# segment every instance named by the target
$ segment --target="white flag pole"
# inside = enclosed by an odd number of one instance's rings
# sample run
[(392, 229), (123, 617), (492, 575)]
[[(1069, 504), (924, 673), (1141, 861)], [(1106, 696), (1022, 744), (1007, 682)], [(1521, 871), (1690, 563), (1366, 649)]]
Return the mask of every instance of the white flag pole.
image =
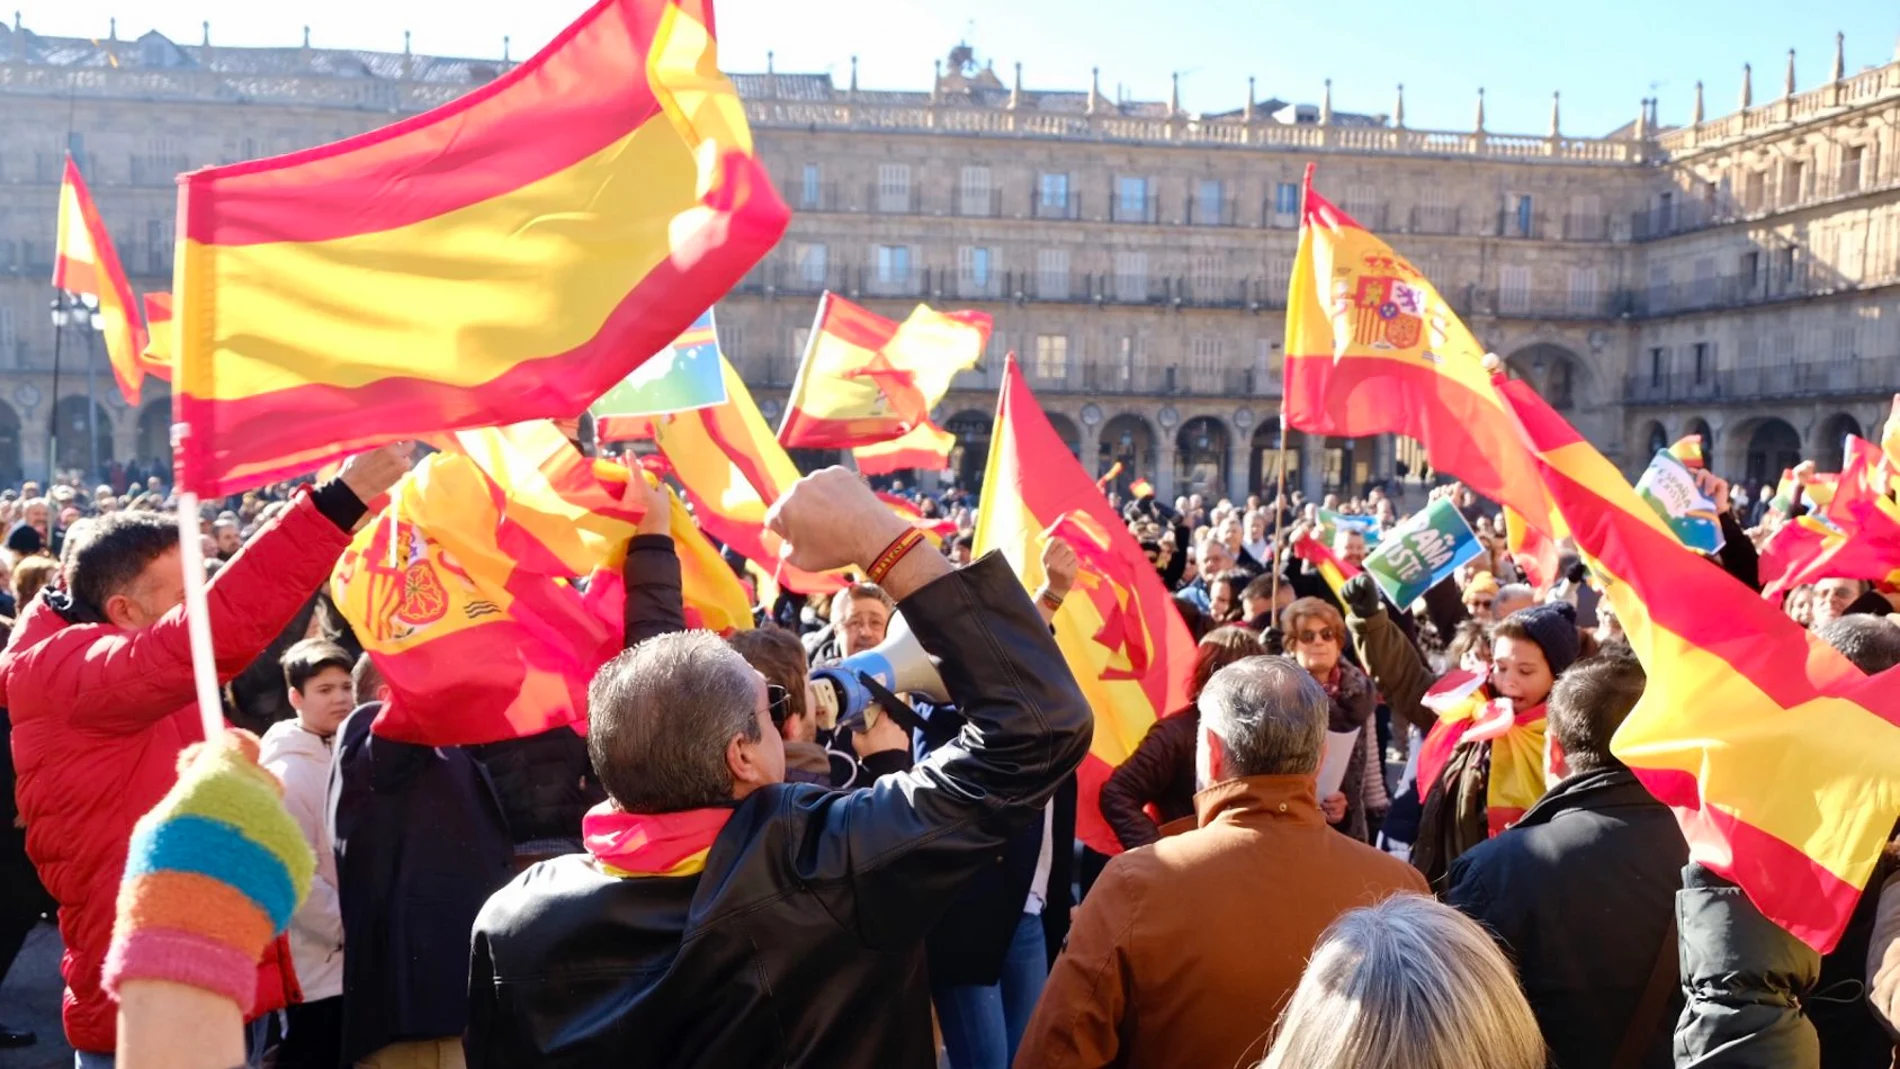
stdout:
[(207, 584), (197, 494), (182, 491), (177, 498), (181, 559), (184, 570), (185, 607), (197, 700), (206, 740), (215, 740), (221, 736), (224, 726), (208, 613)]

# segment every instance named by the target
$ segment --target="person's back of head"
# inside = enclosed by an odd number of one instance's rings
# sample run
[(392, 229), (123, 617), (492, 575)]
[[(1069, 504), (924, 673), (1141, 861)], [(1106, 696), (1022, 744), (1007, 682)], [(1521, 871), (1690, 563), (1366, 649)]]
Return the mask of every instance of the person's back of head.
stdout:
[(1258, 1069), (1544, 1069), (1547, 1054), (1539, 1028), (1511, 966), (1491, 937), (1477, 924), (1454, 909), (1421, 895), (1401, 894), (1340, 916), (1322, 937), (1282, 1018), (1274, 1044)]
[(1547, 703), (1548, 732), (1561, 750), (1568, 774), (1578, 774), (1620, 764), (1610, 751), (1611, 738), (1643, 696), (1647, 677), (1640, 663), (1631, 657), (1600, 656), (1578, 661), (1554, 684)]
[(809, 665), (803, 644), (796, 635), (775, 626), (767, 625), (753, 629), (735, 632), (727, 638), (728, 644), (765, 678), (768, 684), (783, 688), (786, 693), (785, 702), (773, 707), (774, 725), (788, 741), (807, 741), (809, 713), (806, 690), (809, 678)]
[(17, 611), (24, 612), (29, 602), (39, 594), (41, 590), (53, 581), (59, 570), (59, 564), (52, 558), (41, 554), (22, 559), (13, 569), (12, 591), (15, 598)]
[(359, 656), (351, 674), (354, 699), (359, 706), (373, 702), (386, 703), (389, 698), (389, 689), (383, 675), (366, 651)]
[(1290, 660), (1271, 657), (1249, 657), (1222, 668), (1211, 677), (1197, 700), (1202, 726), (1197, 741), (1197, 774), (1202, 786), (1222, 781), (1262, 775), (1311, 775), (1317, 770), (1330, 709), (1329, 697), (1311, 675)]
[(1900, 628), (1883, 616), (1856, 614), (1839, 617), (1815, 627), (1814, 635), (1833, 648), (1865, 674), (1874, 675), (1900, 663)]
[(649, 814), (675, 812), (728, 804), (735, 798), (744, 771), (748, 788), (772, 781), (770, 753), (777, 753), (776, 779), (783, 778), (783, 752), (777, 731), (770, 731), (769, 713), (763, 708), (765, 685), (758, 672), (721, 637), (705, 630), (659, 634), (620, 654), (600, 670), (590, 686), (588, 748), (594, 768), (611, 798), (624, 812)]
[(145, 626), (183, 601), (183, 575), (181, 567), (168, 574), (152, 567), (160, 559), (177, 555), (179, 532), (175, 518), (156, 512), (126, 511), (95, 519), (70, 533), (64, 547), (67, 587), (79, 607), (122, 626)]

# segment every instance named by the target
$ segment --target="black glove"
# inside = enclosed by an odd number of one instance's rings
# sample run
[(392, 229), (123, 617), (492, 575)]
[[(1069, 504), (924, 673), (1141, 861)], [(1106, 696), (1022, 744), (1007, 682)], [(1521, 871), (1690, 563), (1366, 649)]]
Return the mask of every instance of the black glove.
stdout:
[(1340, 596), (1352, 616), (1361, 619), (1370, 619), (1382, 611), (1381, 595), (1375, 581), (1369, 574), (1362, 573), (1347, 580), (1341, 587)]

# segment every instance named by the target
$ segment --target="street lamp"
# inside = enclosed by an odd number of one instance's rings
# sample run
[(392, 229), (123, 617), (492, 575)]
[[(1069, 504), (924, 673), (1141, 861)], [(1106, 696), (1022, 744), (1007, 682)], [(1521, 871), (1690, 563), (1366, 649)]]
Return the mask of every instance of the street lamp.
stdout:
[(88, 467), (97, 468), (100, 455), (100, 446), (95, 393), (96, 351), (93, 343), (105, 326), (96, 296), (59, 291), (51, 303), (50, 316), (55, 335), (51, 414), (49, 421), (50, 436), (47, 449), (49, 486), (57, 474), (57, 444), (59, 436), (59, 381), (63, 335), (68, 328), (79, 332), (85, 340), (87, 351), (87, 408), (85, 423), (90, 445)]

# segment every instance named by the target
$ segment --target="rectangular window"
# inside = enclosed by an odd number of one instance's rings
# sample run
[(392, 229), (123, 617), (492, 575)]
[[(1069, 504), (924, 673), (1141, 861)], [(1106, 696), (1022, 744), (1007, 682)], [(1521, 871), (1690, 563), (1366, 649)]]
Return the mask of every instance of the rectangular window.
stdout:
[(1693, 266), (1694, 276), (1692, 291), (1692, 301), (1696, 307), (1708, 307), (1716, 303), (1718, 295), (1718, 284), (1715, 258), (1711, 256), (1704, 256), (1696, 259)]
[(1067, 300), (1070, 296), (1070, 258), (1067, 249), (1044, 249), (1038, 251), (1036, 265), (1036, 287), (1038, 296), (1046, 300)]
[(1833, 360), (1840, 362), (1850, 361), (1855, 358), (1857, 350), (1857, 329), (1852, 323), (1832, 327), (1831, 347)]
[[(1279, 344), (1268, 338), (1258, 338), (1256, 342), (1256, 373), (1265, 384), (1278, 382), (1283, 372), (1283, 356)], [(1269, 385), (1268, 392), (1280, 392)]]
[(1204, 225), (1222, 225), (1227, 221), (1224, 212), (1224, 192), (1223, 183), (1217, 179), (1204, 179), (1199, 181), (1197, 188), (1194, 222)]
[(911, 173), (909, 164), (881, 164), (878, 169), (877, 204), (879, 212), (901, 213), (911, 211)]
[(1593, 315), (1598, 313), (1598, 270), (1592, 266), (1587, 268), (1571, 268), (1569, 275), (1569, 308), (1573, 315)]
[(1738, 367), (1752, 369), (1759, 368), (1761, 364), (1761, 340), (1760, 336), (1751, 332), (1743, 334), (1740, 340), (1738, 359)]
[(1221, 258), (1216, 255), (1198, 255), (1193, 260), (1190, 281), (1191, 295), (1194, 300), (1204, 303), (1216, 301), (1225, 296), (1225, 282)]
[(1189, 390), (1197, 392), (1208, 393), (1218, 391), (1220, 384), (1220, 372), (1223, 359), (1223, 340), (1219, 336), (1197, 335), (1190, 339), (1188, 371), (1189, 375)]
[(1849, 193), (1859, 191), (1862, 183), (1862, 171), (1865, 149), (1861, 146), (1849, 146), (1843, 150), (1840, 180), (1840, 193)]
[(793, 359), (794, 364), (802, 360), (810, 343), (811, 333), (811, 327), (795, 327), (792, 332), (792, 343), (791, 352), (795, 355)]
[(909, 246), (895, 245), (881, 245), (876, 248), (875, 279), (881, 292), (890, 293), (902, 293), (911, 282), (911, 250)]
[(1519, 237), (1533, 237), (1534, 218), (1533, 199), (1532, 195), (1519, 193), (1511, 195), (1510, 218), (1508, 225), (1508, 231), (1511, 235)]
[(1782, 292), (1791, 292), (1797, 288), (1800, 268), (1799, 249), (1795, 246), (1788, 246), (1778, 251), (1780, 261), (1779, 280)]
[(1647, 291), (1650, 312), (1666, 311), (1669, 306), (1670, 270), (1667, 264), (1653, 264), (1649, 266)]
[(1784, 163), (1780, 202), (1782, 206), (1790, 206), (1799, 202), (1805, 195), (1806, 166), (1805, 161), (1791, 160)]
[(801, 243), (794, 246), (794, 262), (797, 281), (809, 287), (821, 287), (826, 283), (828, 267), (828, 249), (826, 245)]
[(1566, 221), (1565, 236), (1573, 240), (1602, 240), (1606, 237), (1604, 217), (1599, 196), (1594, 194), (1580, 194), (1571, 196), (1569, 211)]
[(1289, 288), (1292, 265), (1291, 259), (1284, 257), (1276, 257), (1268, 260), (1265, 298), (1271, 307), (1285, 307)]
[(1124, 302), (1145, 302), (1147, 298), (1147, 277), (1148, 265), (1146, 251), (1123, 251), (1115, 253), (1115, 298)]
[(1037, 379), (1046, 382), (1066, 382), (1069, 369), (1068, 357), (1069, 341), (1068, 336), (1040, 334), (1036, 338), (1034, 370)]
[(1758, 212), (1764, 207), (1765, 199), (1766, 173), (1762, 171), (1751, 171), (1744, 176), (1743, 191), (1743, 210), (1748, 213)]
[(1037, 197), (1038, 217), (1063, 219), (1076, 217), (1071, 209), (1070, 178), (1067, 173), (1046, 173), (1039, 174)]
[(1660, 347), (1649, 349), (1650, 383), (1653, 387), (1662, 385), (1666, 373), (1667, 349)]
[(1761, 281), (1761, 253), (1757, 251), (1750, 251), (1742, 254), (1740, 268), (1740, 282), (1746, 294), (1753, 294), (1759, 292)]
[(1276, 184), (1273, 205), (1273, 209), (1276, 225), (1291, 225), (1296, 220), (1300, 205), (1300, 186), (1292, 182), (1281, 182)]
[(1498, 310), (1500, 314), (1524, 314), (1530, 310), (1531, 298), (1531, 273), (1528, 267), (1507, 265), (1500, 268)]
[(1357, 183), (1345, 187), (1342, 208), (1364, 226), (1376, 229), (1383, 225), (1383, 220), (1379, 216), (1380, 201), (1378, 188), (1370, 184)]
[(1123, 176), (1116, 179), (1115, 220), (1127, 222), (1149, 222), (1149, 183), (1146, 178)]
[(815, 209), (822, 206), (822, 171), (819, 163), (807, 163), (802, 166), (800, 193), (800, 202), (802, 208)]
[(958, 281), (960, 295), (967, 297), (990, 296), (992, 252), (989, 248), (964, 246), (958, 249)]
[(1136, 390), (1140, 374), (1139, 359), (1134, 336), (1122, 335), (1118, 341), (1115, 375), (1117, 384), (1128, 390)]
[(958, 194), (958, 214), (965, 216), (987, 217), (992, 214), (992, 193), (990, 168), (986, 166), (965, 166), (961, 170)]
[(1698, 386), (1705, 383), (1708, 375), (1712, 368), (1710, 364), (1711, 344), (1704, 342), (1698, 342), (1693, 345), (1694, 381)]
[(14, 367), (17, 342), (16, 328), (14, 324), (12, 307), (0, 303), (0, 363)]

